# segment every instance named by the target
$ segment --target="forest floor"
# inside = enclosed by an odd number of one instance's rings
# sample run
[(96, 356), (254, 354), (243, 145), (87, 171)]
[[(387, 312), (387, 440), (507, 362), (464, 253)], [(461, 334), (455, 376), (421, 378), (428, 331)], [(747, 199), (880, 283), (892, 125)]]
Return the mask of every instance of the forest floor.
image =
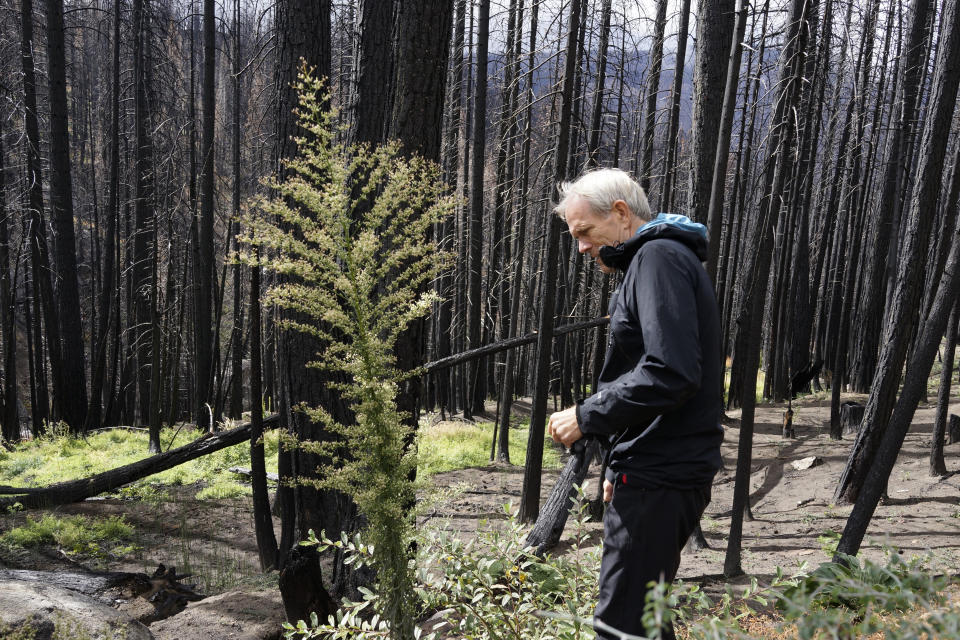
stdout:
[[(172, 486), (158, 492), (158, 498), (145, 500), (95, 499), (57, 509), (56, 513), (101, 517), (120, 514), (135, 528), (134, 550), (81, 557), (82, 568), (151, 573), (159, 562), (192, 572), (201, 592), (221, 595), (188, 606), (187, 611), (149, 627), (157, 640), (227, 638), (253, 640), (275, 636), (283, 614), (275, 575), (259, 573), (249, 497), (196, 501), (194, 486)], [(853, 440), (832, 441), (828, 434), (829, 402), (809, 397), (794, 403), (796, 439), (784, 440), (779, 433), (785, 405), (769, 404), (758, 406), (751, 481), (752, 520), (744, 523), (743, 569), (763, 582), (774, 574), (776, 566), (789, 570), (803, 560), (813, 567), (829, 559), (852, 507), (832, 504), (833, 491)], [(960, 560), (960, 444), (948, 445), (944, 452), (951, 475), (935, 479), (927, 471), (935, 404), (920, 406), (888, 485), (889, 501), (878, 507), (862, 549), (864, 557), (882, 559), (885, 547), (895, 547), (906, 556), (924, 556), (931, 571), (954, 574)], [(438, 488), (420, 523), (445, 524), (464, 537), (505, 520), (504, 503), (519, 504), (523, 476), (522, 459), (517, 466), (502, 463), (434, 474), (432, 483)], [(702, 525), (710, 549), (684, 554), (678, 578), (710, 586), (723, 583), (722, 572), (731, 510), (739, 412), (730, 412), (723, 448), (724, 468), (717, 476)], [(0, 569), (77, 570), (79, 557), (50, 545), (29, 550), (0, 544)], [(0, 516), (0, 531), (25, 523), (27, 515), (19, 513)], [(794, 469), (790, 463), (814, 455), (823, 462), (802, 472)], [(543, 500), (550, 493), (557, 471), (545, 471), (542, 489)], [(598, 544), (602, 526), (593, 522), (589, 544)], [(597, 489), (597, 469), (590, 470), (588, 496)], [(954, 398), (953, 413), (960, 411), (960, 400)], [(843, 399), (865, 401), (865, 396), (850, 396)]]
[[(781, 438), (782, 417), (787, 404), (764, 404), (757, 407), (751, 479), (751, 501), (753, 520), (744, 522), (742, 567), (748, 575), (772, 577), (777, 566), (789, 570), (802, 560), (814, 566), (831, 558), (852, 506), (833, 504), (833, 494), (855, 435), (836, 442), (829, 437), (829, 401), (811, 399), (793, 402), (795, 439)], [(871, 560), (882, 560), (886, 548), (894, 547), (906, 556), (928, 556), (930, 570), (954, 573), (960, 561), (960, 443), (944, 447), (948, 477), (929, 476), (930, 443), (936, 403), (920, 405), (889, 482), (889, 500), (878, 506), (860, 553)], [(519, 504), (523, 477), (522, 466), (499, 465), (448, 472), (434, 478), (438, 485), (464, 487), (454, 500), (436, 505), (436, 517), (455, 521), (451, 528), (469, 532), (485, 520), (504, 519), (503, 503)], [(722, 449), (724, 467), (715, 478), (711, 501), (701, 522), (709, 549), (683, 555), (679, 578), (704, 582), (721, 580), (730, 522), (739, 429), (739, 410), (730, 412)], [(813, 455), (821, 461), (817, 466), (799, 472), (790, 463)], [(589, 497), (596, 495), (599, 469), (595, 464), (587, 477)], [(548, 495), (557, 472), (546, 473), (541, 495)], [(866, 402), (866, 395), (843, 394), (843, 401)], [(960, 411), (960, 399), (953, 398), (952, 413)], [(599, 535), (603, 525), (592, 523)]]

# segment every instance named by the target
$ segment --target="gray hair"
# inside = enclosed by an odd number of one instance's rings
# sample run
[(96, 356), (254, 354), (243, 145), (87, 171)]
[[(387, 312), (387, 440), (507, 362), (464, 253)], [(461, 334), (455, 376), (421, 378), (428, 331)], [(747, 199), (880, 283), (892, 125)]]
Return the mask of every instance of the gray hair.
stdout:
[(566, 219), (566, 208), (571, 198), (575, 196), (580, 197), (587, 201), (595, 212), (604, 216), (608, 215), (615, 201), (623, 200), (633, 214), (645, 220), (650, 220), (652, 217), (647, 199), (643, 189), (629, 174), (622, 170), (613, 168), (605, 168), (586, 172), (573, 182), (563, 182), (559, 187), (560, 201), (554, 209), (561, 219)]

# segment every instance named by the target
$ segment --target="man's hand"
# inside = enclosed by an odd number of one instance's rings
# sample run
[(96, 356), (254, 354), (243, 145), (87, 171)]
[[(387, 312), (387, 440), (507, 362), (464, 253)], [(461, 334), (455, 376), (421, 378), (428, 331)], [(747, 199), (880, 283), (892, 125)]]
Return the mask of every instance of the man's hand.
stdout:
[(579, 427), (577, 420), (575, 406), (568, 409), (554, 413), (550, 417), (547, 427), (549, 435), (557, 442), (568, 448), (575, 442), (583, 437), (583, 435)]
[(614, 489), (614, 485), (608, 480), (604, 479), (603, 486), (603, 502), (610, 502), (612, 499)]

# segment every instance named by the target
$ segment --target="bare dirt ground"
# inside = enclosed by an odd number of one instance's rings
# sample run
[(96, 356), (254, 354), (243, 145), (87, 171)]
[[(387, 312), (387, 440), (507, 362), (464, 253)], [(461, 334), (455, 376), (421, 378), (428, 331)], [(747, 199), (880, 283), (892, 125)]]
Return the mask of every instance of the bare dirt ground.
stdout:
[[(209, 593), (228, 592), (217, 599), (191, 604), (185, 612), (150, 627), (157, 639), (270, 638), (269, 627), (282, 619), (282, 608), (276, 588), (276, 574), (259, 574), (249, 499), (198, 502), (192, 498), (197, 487), (169, 488), (171, 499), (152, 503), (115, 500), (92, 500), (57, 510), (61, 513), (100, 515), (124, 514), (137, 531), (136, 544), (142, 549), (132, 557), (100, 559), (100, 569), (151, 572), (159, 561), (194, 571)], [(786, 440), (779, 435), (784, 405), (762, 405), (758, 408), (751, 481), (752, 520), (744, 523), (743, 570), (762, 579), (771, 576), (777, 566), (790, 569), (803, 560), (814, 566), (829, 559), (828, 547), (842, 531), (851, 506), (834, 505), (831, 497), (853, 439), (831, 441), (828, 434), (829, 402), (805, 400), (794, 404), (796, 439)], [(867, 557), (880, 558), (886, 545), (898, 548), (907, 556), (928, 555), (930, 570), (953, 574), (960, 562), (960, 444), (948, 445), (944, 452), (950, 475), (941, 478), (929, 477), (929, 449), (935, 406), (930, 403), (919, 408), (888, 486), (889, 502), (878, 507), (862, 550)], [(420, 522), (446, 523), (466, 536), (483, 526), (495, 526), (505, 518), (502, 506), (509, 501), (518, 505), (523, 477), (523, 467), (501, 464), (437, 474), (432, 481), (439, 488), (456, 487), (454, 498), (430, 504)], [(739, 437), (738, 412), (730, 412), (723, 449), (725, 467), (714, 481), (713, 498), (701, 523), (710, 549), (684, 554), (679, 578), (707, 584), (720, 582), (730, 521), (737, 442)], [(17, 554), (0, 548), (0, 568), (76, 570), (75, 560), (55, 548)], [(816, 455), (823, 463), (805, 471), (794, 470), (790, 462)], [(543, 476), (542, 497), (547, 498), (557, 473), (549, 470)], [(19, 514), (0, 518), (0, 529), (13, 527), (26, 516)], [(590, 496), (597, 488), (596, 468), (588, 476)], [(960, 412), (960, 401), (955, 397), (952, 412)], [(864, 401), (860, 395), (843, 398)], [(599, 540), (601, 526), (594, 526)]]
[[(751, 475), (752, 521), (744, 522), (742, 567), (748, 575), (771, 577), (778, 566), (788, 571), (803, 560), (814, 567), (829, 559), (853, 506), (833, 504), (833, 493), (847, 459), (854, 435), (837, 442), (829, 438), (829, 401), (794, 402), (795, 439), (781, 438), (781, 423), (786, 404), (763, 404), (757, 409)], [(889, 500), (878, 506), (861, 551), (866, 558), (882, 559), (886, 548), (894, 547), (907, 556), (927, 556), (931, 570), (953, 574), (960, 563), (960, 444), (947, 445), (944, 453), (949, 476), (932, 478), (929, 474), (929, 452), (936, 403), (920, 405), (888, 484)], [(708, 583), (721, 580), (730, 524), (739, 428), (739, 411), (731, 411), (722, 450), (724, 466), (715, 479), (711, 500), (701, 524), (710, 549), (684, 555), (678, 578)], [(503, 519), (503, 502), (519, 503), (522, 480), (522, 467), (499, 467), (469, 469), (443, 474), (435, 480), (448, 486), (461, 485), (468, 488), (445, 506), (438, 505), (437, 511), (447, 511), (453, 528), (468, 532), (480, 518)], [(823, 463), (803, 471), (793, 469), (791, 462), (815, 455)], [(598, 483), (597, 468), (590, 469), (588, 495), (594, 495)], [(557, 472), (545, 473), (542, 496), (550, 491)], [(845, 393), (842, 400), (865, 402), (867, 397)], [(952, 412), (960, 411), (960, 402), (953, 397)]]

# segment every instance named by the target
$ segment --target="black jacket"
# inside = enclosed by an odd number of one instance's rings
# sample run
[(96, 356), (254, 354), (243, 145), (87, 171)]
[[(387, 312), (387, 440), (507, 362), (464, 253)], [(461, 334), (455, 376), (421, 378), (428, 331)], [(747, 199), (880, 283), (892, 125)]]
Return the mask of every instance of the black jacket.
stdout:
[(583, 434), (610, 437), (607, 479), (626, 475), (628, 483), (646, 487), (694, 488), (709, 485), (721, 464), (720, 445), (724, 436), (719, 417), (722, 409), (721, 353), (719, 315), (713, 288), (701, 263), (706, 257), (706, 238), (687, 226), (668, 224), (646, 227), (620, 247), (625, 271), (623, 282), (611, 298), (609, 339), (605, 359), (596, 392), (577, 405), (577, 418)]

